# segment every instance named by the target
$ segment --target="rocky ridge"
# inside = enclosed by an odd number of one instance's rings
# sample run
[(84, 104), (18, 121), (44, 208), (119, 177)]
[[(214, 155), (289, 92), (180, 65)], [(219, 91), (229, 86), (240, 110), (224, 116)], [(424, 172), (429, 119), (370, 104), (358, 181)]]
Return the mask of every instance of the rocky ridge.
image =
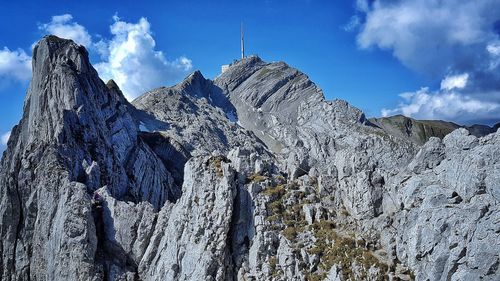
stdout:
[(86, 50), (71, 41), (48, 35), (38, 43), (33, 52), (33, 78), (26, 99), (23, 118), (13, 131), (0, 165), (0, 259), (2, 280), (396, 280), (496, 280), (499, 276), (500, 224), (499, 209), (500, 185), (500, 132), (477, 138), (464, 129), (455, 130), (442, 139), (432, 137), (422, 146), (366, 119), (362, 112), (342, 100), (326, 101), (321, 91), (306, 75), (284, 63), (267, 63), (255, 56), (236, 62), (212, 82), (196, 71), (178, 85), (151, 90), (131, 103), (127, 102), (114, 82), (103, 83), (89, 62)]

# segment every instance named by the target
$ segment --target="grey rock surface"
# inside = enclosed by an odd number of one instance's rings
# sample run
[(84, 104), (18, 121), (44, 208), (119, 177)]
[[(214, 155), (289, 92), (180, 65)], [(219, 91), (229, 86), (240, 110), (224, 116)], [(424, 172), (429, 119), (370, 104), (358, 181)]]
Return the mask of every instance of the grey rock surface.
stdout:
[(151, 240), (139, 265), (139, 273), (142, 280), (229, 280), (232, 273), (230, 247), (227, 243), (232, 216), (234, 198), (236, 194), (235, 183), (235, 172), (227, 162), (221, 157), (212, 157), (208, 158), (193, 158), (186, 164), (183, 194), (175, 205), (169, 204), (165, 205), (158, 215), (158, 219)]
[(48, 36), (41, 40), (33, 49), (33, 77), (26, 98), (23, 118), (13, 130), (7, 150), (2, 157), (0, 179), (1, 196), (0, 223), (2, 237), (1, 258), (1, 280), (81, 280), (102, 279), (108, 270), (106, 266), (107, 253), (98, 249), (98, 238), (91, 200), (95, 191), (105, 185), (114, 198), (136, 202), (148, 202), (158, 209), (168, 200), (175, 201), (180, 195), (180, 187), (167, 180), (171, 176), (157, 156), (148, 149), (137, 135), (137, 127), (129, 111), (130, 105), (119, 91), (113, 88), (109, 89), (99, 78), (89, 62), (86, 50), (70, 41)]
[[(415, 269), (417, 280), (447, 280), (498, 280), (499, 255), (497, 251), (500, 239), (500, 233), (498, 199), (500, 184), (498, 177), (500, 154), (498, 148), (500, 144), (500, 134), (496, 133), (480, 139), (470, 135), (465, 129), (459, 129), (444, 138), (441, 151), (434, 151), (435, 156), (443, 159), (440, 163), (429, 168), (423, 173), (412, 173), (406, 174), (409, 178), (398, 186), (398, 197), (402, 210), (397, 213), (394, 226), (397, 230), (396, 243), (397, 257)], [(425, 165), (426, 158), (413, 160)], [(427, 149), (423, 147), (421, 152)], [(434, 159), (431, 155), (428, 159)]]
[(26, 98), (23, 118), (14, 129), (0, 164), (0, 280), (499, 280), (500, 244), (500, 132), (489, 132), (483, 127), (454, 129), (439, 121), (422, 124), (413, 119), (409, 129), (407, 119), (367, 120), (361, 111), (341, 100), (326, 101), (322, 92), (306, 75), (282, 62), (267, 63), (255, 56), (234, 63), (212, 82), (196, 71), (178, 85), (153, 89), (129, 104), (113, 80), (104, 85), (90, 64), (86, 50), (69, 40), (47, 36), (35, 46), (33, 56), (33, 77)]

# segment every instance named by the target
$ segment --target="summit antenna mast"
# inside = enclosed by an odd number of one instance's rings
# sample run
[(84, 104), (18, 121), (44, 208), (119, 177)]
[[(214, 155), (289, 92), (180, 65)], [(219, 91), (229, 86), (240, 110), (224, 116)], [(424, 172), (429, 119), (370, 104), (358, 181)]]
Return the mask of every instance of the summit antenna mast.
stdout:
[(244, 39), (244, 35), (243, 22), (241, 22), (241, 58), (243, 62), (245, 58), (245, 54)]

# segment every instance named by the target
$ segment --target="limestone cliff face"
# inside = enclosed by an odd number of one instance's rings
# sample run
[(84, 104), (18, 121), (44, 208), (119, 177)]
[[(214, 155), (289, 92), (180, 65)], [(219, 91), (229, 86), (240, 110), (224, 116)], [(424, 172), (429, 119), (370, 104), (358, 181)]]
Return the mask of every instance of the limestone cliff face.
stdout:
[(1, 192), (0, 223), (2, 238), (1, 257), (2, 269), (1, 280), (55, 280), (103, 278), (106, 270), (101, 261), (96, 225), (94, 220), (92, 199), (94, 191), (104, 186), (116, 198), (133, 202), (147, 201), (158, 210), (167, 200), (174, 202), (180, 195), (180, 187), (175, 185), (171, 176), (158, 157), (138, 138), (137, 127), (128, 111), (129, 104), (117, 89), (108, 89), (89, 63), (86, 50), (70, 41), (50, 36), (41, 40), (34, 48), (33, 63), (33, 77), (26, 99), (23, 118), (13, 130), (7, 150), (2, 157), (0, 183)]
[(266, 63), (255, 56), (235, 63), (212, 82), (196, 71), (177, 86), (153, 89), (131, 103), (127, 102), (114, 82), (103, 83), (89, 62), (86, 50), (71, 41), (48, 35), (36, 45), (33, 55), (33, 77), (26, 99), (23, 118), (14, 129), (0, 166), (0, 280), (395, 280), (496, 280), (500, 277), (499, 264), (500, 132), (477, 138), (464, 129), (456, 130), (442, 139), (431, 138), (424, 145), (396, 134), (392, 128), (367, 120), (362, 112), (342, 100), (326, 101), (321, 91), (306, 75), (284, 63)]
[(442, 141), (435, 137), (425, 144), (415, 158), (408, 166), (392, 183), (400, 210), (395, 213), (394, 229), (397, 229), (395, 248), (397, 257), (415, 269), (418, 279), (459, 280), (472, 280), (480, 278), (494, 280), (498, 278), (498, 267), (499, 261), (497, 248), (500, 237), (498, 222), (500, 218), (499, 201), (500, 183), (498, 171), (500, 167), (500, 133), (495, 133), (479, 139), (473, 136), (465, 129), (459, 129), (446, 136)]

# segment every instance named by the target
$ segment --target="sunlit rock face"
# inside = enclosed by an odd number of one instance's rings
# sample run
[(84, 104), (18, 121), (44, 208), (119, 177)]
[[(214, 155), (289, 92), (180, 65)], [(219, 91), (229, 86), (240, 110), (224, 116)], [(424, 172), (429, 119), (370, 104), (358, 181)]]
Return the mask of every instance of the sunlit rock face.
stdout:
[(13, 131), (0, 165), (0, 280), (7, 280), (439, 280), (498, 280), (500, 242), (500, 133), (491, 128), (471, 131), (440, 122), (428, 123), (402, 118), (367, 120), (362, 112), (342, 100), (327, 101), (320, 90), (306, 75), (282, 62), (267, 63), (255, 56), (234, 63), (213, 81), (196, 71), (176, 86), (152, 89), (129, 104), (114, 81), (102, 82), (89, 61), (86, 49), (68, 40), (47, 36), (36, 45), (33, 52), (33, 77), (26, 98), (23, 117)]

